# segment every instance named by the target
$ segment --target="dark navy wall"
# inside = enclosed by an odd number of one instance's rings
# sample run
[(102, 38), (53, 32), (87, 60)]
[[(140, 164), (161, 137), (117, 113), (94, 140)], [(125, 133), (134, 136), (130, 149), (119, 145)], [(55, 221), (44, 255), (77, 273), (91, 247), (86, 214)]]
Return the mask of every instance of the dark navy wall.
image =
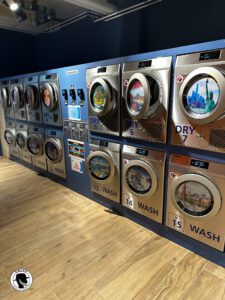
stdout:
[(31, 35), (26, 34), (2, 29), (0, 29), (0, 36), (1, 40), (0, 51), (0, 78), (19, 74), (32, 72), (38, 69), (38, 65), (36, 63), (36, 56), (35, 37)]

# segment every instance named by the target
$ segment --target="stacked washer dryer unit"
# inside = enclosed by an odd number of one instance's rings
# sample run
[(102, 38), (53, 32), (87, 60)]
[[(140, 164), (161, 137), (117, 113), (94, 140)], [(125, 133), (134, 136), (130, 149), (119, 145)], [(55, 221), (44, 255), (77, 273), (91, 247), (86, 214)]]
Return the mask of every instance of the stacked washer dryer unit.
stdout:
[(122, 113), (123, 117), (122, 130), (122, 135), (125, 137), (129, 137), (146, 140), (154, 142), (166, 143), (167, 125), (168, 114), (169, 94), (172, 57), (160, 57), (158, 58), (141, 61), (130, 62), (123, 64), (122, 76), (123, 88), (122, 86), (123, 105), (123, 109)]
[(6, 119), (6, 127), (4, 133), (4, 138), (6, 143), (8, 144), (9, 148), (9, 154), (15, 157), (20, 158), (20, 152), (17, 146), (16, 145), (16, 121), (12, 119)]
[(18, 78), (20, 79), (15, 79), (11, 80), (10, 85), (10, 91), (11, 103), (13, 107), (15, 119), (23, 121), (27, 121), (27, 114), (25, 100), (24, 93), (24, 89), (23, 82), (24, 82), (23, 78)]
[(64, 153), (64, 145), (62, 125), (62, 120), (61, 105), (59, 93), (59, 85), (58, 74), (54, 73), (50, 74), (41, 75), (39, 79), (40, 89), (40, 95), (42, 106), (42, 111), (43, 123), (46, 125), (45, 128), (44, 154), (47, 161), (47, 170), (51, 173), (65, 179), (66, 177), (66, 173)]
[(104, 133), (118, 136), (120, 133), (120, 64), (98, 67), (87, 70), (86, 77), (88, 93), (89, 103), (89, 128), (91, 132)]
[(173, 102), (173, 111), (172, 118), (173, 122), (172, 137), (172, 144), (225, 153), (225, 49), (219, 49), (213, 51), (201, 52), (183, 55), (177, 57), (175, 74), (176, 76), (174, 101)]
[(122, 204), (127, 207), (162, 224), (163, 208), (164, 174), (165, 170), (165, 163), (166, 155), (165, 153), (144, 148), (125, 145), (124, 144), (122, 154), (123, 173), (122, 182)]
[(88, 171), (91, 178), (91, 191), (96, 194), (104, 197), (115, 202), (120, 203), (120, 144), (110, 142), (96, 139), (90, 139), (90, 153), (87, 159), (86, 163), (86, 167)]
[(225, 164), (217, 163), (211, 161), (201, 160), (191, 157), (173, 154), (170, 159), (169, 166), (167, 205), (167, 213), (166, 224), (170, 227), (190, 237), (206, 244), (221, 251), (224, 251), (225, 237), (225, 207), (224, 203), (225, 195)]

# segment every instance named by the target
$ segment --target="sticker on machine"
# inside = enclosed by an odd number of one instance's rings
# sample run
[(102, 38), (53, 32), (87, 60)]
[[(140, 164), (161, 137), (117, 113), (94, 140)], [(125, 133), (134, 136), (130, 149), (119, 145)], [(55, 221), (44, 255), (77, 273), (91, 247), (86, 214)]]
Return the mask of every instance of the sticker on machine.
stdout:
[(80, 106), (76, 105), (77, 106), (72, 105), (68, 105), (68, 118), (71, 120), (81, 120), (81, 110)]
[(81, 160), (85, 160), (85, 149), (84, 142), (81, 142), (76, 140), (68, 139), (68, 152), (70, 157), (76, 158)]
[(84, 170), (84, 161), (81, 160), (76, 158), (71, 157), (71, 170), (76, 172), (81, 173), (83, 174)]

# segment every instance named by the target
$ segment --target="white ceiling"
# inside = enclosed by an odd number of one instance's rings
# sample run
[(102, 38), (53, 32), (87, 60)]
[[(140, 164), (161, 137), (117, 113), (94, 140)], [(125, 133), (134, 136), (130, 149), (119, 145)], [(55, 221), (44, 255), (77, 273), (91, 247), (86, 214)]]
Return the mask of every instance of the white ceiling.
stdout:
[[(72, 17), (78, 16), (82, 13), (89, 11), (97, 12), (103, 15), (107, 15), (116, 11), (116, 7), (109, 3), (105, 0), (39, 0), (38, 3), (39, 4), (55, 10), (57, 19), (66, 20)], [(46, 29), (47, 25), (35, 26), (32, 24), (31, 19), (30, 12), (26, 11), (27, 15), (27, 19), (22, 22), (18, 22), (12, 12), (2, 3), (0, 3), (0, 28), (4, 28), (19, 31), (35, 34), (42, 32)], [(58, 24), (55, 22), (48, 25)]]

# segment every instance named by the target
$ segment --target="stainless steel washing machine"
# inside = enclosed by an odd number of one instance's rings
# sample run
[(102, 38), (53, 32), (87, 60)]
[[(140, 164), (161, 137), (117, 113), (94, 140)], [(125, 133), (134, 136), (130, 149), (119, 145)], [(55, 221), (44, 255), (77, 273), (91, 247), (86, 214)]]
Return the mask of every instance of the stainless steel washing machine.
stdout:
[(42, 111), (43, 123), (48, 125), (61, 126), (62, 126), (61, 105), (59, 93), (59, 89), (58, 74), (53, 73), (55, 74), (45, 75), (41, 75), (39, 81), (40, 79), (40, 94), (42, 106)]
[(225, 164), (217, 163), (211, 161), (201, 160), (186, 156), (174, 154), (170, 156), (168, 182), (167, 207), (166, 225), (190, 237), (206, 244), (221, 251), (224, 251), (225, 237)]
[(162, 223), (163, 209), (163, 199), (164, 183), (165, 163), (166, 155), (164, 152), (154, 151), (149, 149), (124, 145), (122, 153), (122, 164), (123, 168), (122, 187), (122, 204), (127, 207), (157, 222)]
[(119, 144), (101, 140), (91, 139), (90, 142), (90, 153), (87, 159), (86, 163), (86, 167), (91, 178), (91, 191), (95, 193), (103, 196), (115, 202), (120, 203), (120, 146)]
[(122, 77), (123, 86), (122, 89), (122, 95), (123, 99), (122, 104), (122, 114), (123, 118), (122, 127), (122, 135), (125, 137), (131, 137), (137, 139), (150, 140), (148, 141), (164, 143), (166, 142), (168, 110), (170, 83), (172, 57), (160, 57), (158, 58), (148, 60), (131, 62), (123, 64)]
[(113, 65), (93, 68), (87, 70), (86, 77), (88, 94), (89, 102), (89, 128), (91, 132), (96, 132), (105, 133), (118, 136), (120, 133), (120, 64)]
[(11, 102), (13, 106), (14, 113), (15, 119), (25, 121), (27, 120), (27, 113), (26, 109), (24, 93), (24, 89), (23, 85), (24, 81), (21, 77), (20, 79), (15, 79), (11, 80), (10, 85), (10, 92)]
[(21, 122), (17, 122), (16, 125), (16, 147), (18, 148), (19, 154), (20, 159), (27, 162), (31, 164), (31, 155), (28, 150), (27, 147), (28, 129), (28, 124), (23, 123)]
[(27, 149), (31, 155), (32, 157), (32, 163), (33, 165), (45, 170), (47, 170), (47, 163), (46, 158), (44, 154), (44, 144), (45, 140), (44, 133), (44, 128), (42, 128), (34, 126), (29, 125), (29, 134), (27, 140)]
[(20, 156), (20, 152), (18, 148), (16, 146), (16, 120), (6, 119), (6, 127), (4, 132), (4, 136), (5, 142), (8, 144), (9, 148), (9, 152), (11, 158), (11, 155), (19, 158)]
[(11, 101), (10, 92), (10, 88), (9, 81), (0, 81), (0, 95), (3, 106), (5, 118), (14, 118), (14, 112), (13, 107)]
[(66, 178), (66, 174), (65, 161), (64, 152), (63, 131), (61, 130), (49, 129), (45, 129), (45, 139), (44, 148), (45, 156), (47, 160), (47, 168), (49, 172), (63, 178)]
[(219, 152), (225, 152), (225, 49), (219, 49), (213, 51), (201, 52), (184, 55), (177, 57), (175, 75), (175, 90), (173, 102), (173, 110), (172, 119), (173, 123), (172, 130), (172, 144)]
[(36, 123), (42, 123), (42, 117), (41, 104), (39, 94), (39, 77), (37, 76), (30, 76), (30, 77), (24, 79), (24, 91), (27, 114), (27, 117), (28, 121)]

